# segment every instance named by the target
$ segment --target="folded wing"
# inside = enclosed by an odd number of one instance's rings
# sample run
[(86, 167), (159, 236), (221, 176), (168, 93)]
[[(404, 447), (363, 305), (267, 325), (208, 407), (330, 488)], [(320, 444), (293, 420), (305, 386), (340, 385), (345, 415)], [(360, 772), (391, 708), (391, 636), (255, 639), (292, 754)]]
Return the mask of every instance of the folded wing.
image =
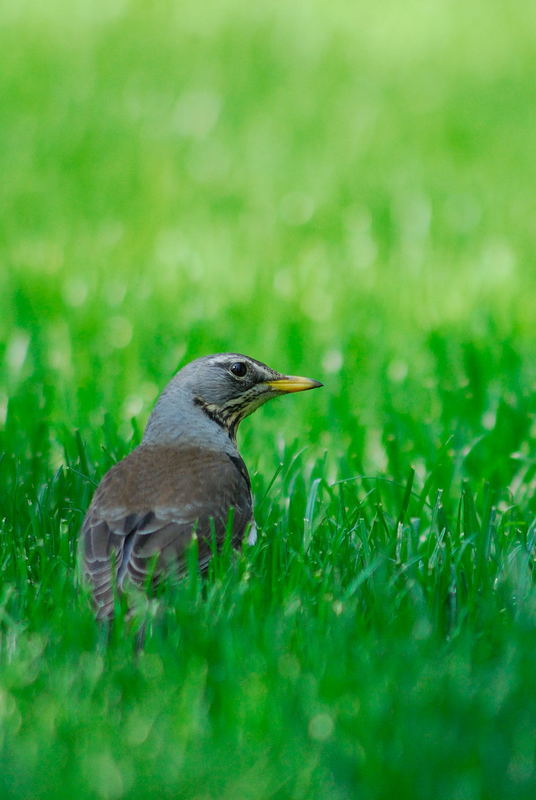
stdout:
[(249, 480), (245, 466), (239, 457), (195, 447), (177, 448), (142, 445), (111, 469), (101, 481), (85, 518), (81, 532), (84, 574), (91, 586), (98, 618), (104, 619), (112, 616), (115, 590), (121, 591), (130, 582), (140, 587), (171, 569), (181, 570), (184, 553), (195, 531), (198, 537), (200, 568), (205, 569), (211, 556), (210, 541), (214, 531), (218, 545), (223, 541), (232, 508), (232, 539), (235, 546), (239, 545), (252, 514), (252, 507)]

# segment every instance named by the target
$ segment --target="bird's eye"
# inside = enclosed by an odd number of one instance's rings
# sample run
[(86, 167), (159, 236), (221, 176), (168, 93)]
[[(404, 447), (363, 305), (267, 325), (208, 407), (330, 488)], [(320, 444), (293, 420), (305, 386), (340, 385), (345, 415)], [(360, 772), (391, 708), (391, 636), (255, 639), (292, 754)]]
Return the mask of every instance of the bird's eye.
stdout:
[(230, 372), (236, 377), (244, 377), (247, 372), (247, 368), (246, 363), (239, 361), (233, 363), (230, 367)]

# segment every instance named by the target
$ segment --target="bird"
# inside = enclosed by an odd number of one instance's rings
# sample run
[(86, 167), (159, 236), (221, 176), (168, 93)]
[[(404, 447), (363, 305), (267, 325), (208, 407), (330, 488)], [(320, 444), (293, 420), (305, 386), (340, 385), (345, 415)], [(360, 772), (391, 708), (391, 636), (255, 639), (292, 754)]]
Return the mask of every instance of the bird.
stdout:
[(205, 572), (214, 549), (213, 540), (221, 546), (229, 529), (233, 547), (240, 547), (246, 532), (250, 530), (249, 541), (255, 541), (251, 484), (247, 468), (238, 450), (236, 436), (240, 422), (272, 397), (322, 387), (322, 383), (305, 377), (283, 374), (255, 359), (238, 353), (218, 353), (197, 358), (181, 368), (162, 391), (149, 418), (140, 444), (106, 473), (97, 487), (81, 528), (79, 544), (84, 578), (90, 589), (96, 618), (109, 621), (114, 617), (115, 598), (133, 588), (147, 590), (168, 573), (184, 570), (185, 553), (193, 537), (197, 536), (199, 569)]

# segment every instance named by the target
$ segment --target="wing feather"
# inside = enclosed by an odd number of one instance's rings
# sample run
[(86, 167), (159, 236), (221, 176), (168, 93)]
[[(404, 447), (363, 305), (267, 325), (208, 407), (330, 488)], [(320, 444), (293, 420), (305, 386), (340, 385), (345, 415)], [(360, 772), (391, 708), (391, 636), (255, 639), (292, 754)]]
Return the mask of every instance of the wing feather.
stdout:
[(158, 578), (173, 564), (179, 569), (186, 548), (195, 530), (200, 540), (200, 568), (205, 569), (209, 562), (208, 544), (213, 529), (218, 543), (223, 540), (230, 509), (234, 508), (232, 536), (235, 546), (240, 543), (252, 512), (251, 496), (246, 468), (241, 459), (201, 448), (172, 448), (142, 445), (109, 471), (99, 485), (82, 526), (81, 539), (85, 577), (91, 585), (98, 618), (107, 618), (113, 614), (114, 589), (122, 590), (128, 582), (143, 587), (152, 569), (154, 578)]

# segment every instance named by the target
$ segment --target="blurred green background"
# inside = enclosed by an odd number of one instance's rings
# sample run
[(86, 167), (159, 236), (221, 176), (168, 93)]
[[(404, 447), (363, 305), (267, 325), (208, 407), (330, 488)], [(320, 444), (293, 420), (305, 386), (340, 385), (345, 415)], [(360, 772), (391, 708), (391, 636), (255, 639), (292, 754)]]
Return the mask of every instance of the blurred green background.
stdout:
[[(0, 440), (2, 563), (0, 706), (5, 722), (3, 796), (144, 796), (144, 787), (171, 797), (358, 797), (443, 797), (447, 800), (533, 796), (535, 761), (528, 708), (534, 709), (534, 594), (528, 565), (534, 553), (536, 261), (536, 5), (520, 0), (458, 0), (258, 2), (130, 2), (123, 0), (36, 3), (4, 0), (0, 8)], [(125, 646), (103, 656), (95, 651), (98, 634), (73, 582), (77, 532), (95, 480), (136, 442), (159, 390), (182, 363), (204, 353), (242, 351), (279, 369), (322, 379), (326, 389), (269, 405), (242, 426), (240, 445), (252, 472), (260, 525), (268, 534), (256, 557), (258, 593), (241, 608), (241, 578), (213, 602), (227, 609), (220, 629), (201, 600), (178, 599), (180, 640), (159, 627), (138, 672)], [(377, 565), (374, 548), (389, 547), (410, 517), (437, 537), (453, 530), (452, 574), (462, 582), (463, 532), (497, 534), (494, 568), (478, 567), (453, 628), (443, 618), (445, 585), (435, 579), (439, 556), (431, 543), (422, 579), (423, 595), (388, 572), (361, 623), (337, 610), (328, 626), (319, 597), (360, 596)], [(372, 538), (370, 561), (358, 579), (331, 555), (341, 574), (317, 596), (311, 587), (330, 538), (317, 540), (312, 518), (337, 519), (340, 533), (357, 507)], [(278, 589), (291, 607), (295, 591), (311, 616), (296, 640), (278, 616), (255, 628), (275, 580), (266, 564), (300, 564), (295, 583)], [(342, 665), (317, 709), (310, 697), (312, 683), (296, 684), (303, 648), (317, 636), (330, 641)], [(182, 778), (128, 761), (129, 748), (156, 746), (150, 725), (170, 707), (166, 742), (157, 740), (162, 759), (194, 749)], [(334, 729), (332, 711), (362, 705), (368, 722), (358, 745)], [(250, 694), (231, 694), (238, 664), (225, 648), (231, 641), (255, 662)], [(217, 669), (233, 701), (205, 708), (201, 683)], [(364, 475), (385, 479), (374, 495), (366, 480), (348, 497), (336, 482)], [(238, 752), (250, 732), (251, 774), (244, 763), (234, 775), (225, 754)], [(294, 544), (271, 551), (271, 530), (298, 531)], [(288, 652), (270, 671), (270, 652), (282, 629)], [(309, 656), (312, 676), (328, 671), (321, 649)], [(386, 509), (386, 540), (377, 531), (379, 502)], [(397, 628), (397, 600), (413, 609)], [(178, 652), (185, 656), (176, 676), (167, 672)], [(269, 708), (281, 700), (285, 709), (270, 723)], [(507, 565), (509, 590), (495, 594)], [(414, 469), (415, 503), (406, 476)], [(510, 610), (520, 628), (507, 631)], [(195, 774), (212, 775), (203, 790)], [(199, 644), (196, 625), (209, 626)], [(90, 734), (110, 745), (99, 751)], [(269, 502), (262, 500), (275, 474)], [(114, 742), (114, 726), (127, 744)], [(359, 688), (351, 681), (359, 663)], [(478, 597), (488, 597), (484, 615)]]
[[(330, 395), (344, 394), (359, 416), (377, 415), (376, 372), (387, 370), (395, 387), (434, 372), (425, 343), (439, 330), (496, 350), (514, 339), (516, 351), (529, 346), (534, 329), (535, 263), (534, 200), (535, 10), (528, 4), (471, 2), (350, 3), (91, 3), (3, 4), (0, 154), (2, 223), (1, 338), (5, 351), (4, 398), (38, 370), (45, 370), (53, 408), (83, 430), (88, 423), (86, 400), (124, 420), (147, 410), (162, 382), (188, 357), (219, 350), (245, 351), (282, 369), (305, 370), (330, 380)], [(302, 410), (287, 409), (297, 426)], [(326, 425), (338, 429), (334, 413)]]

